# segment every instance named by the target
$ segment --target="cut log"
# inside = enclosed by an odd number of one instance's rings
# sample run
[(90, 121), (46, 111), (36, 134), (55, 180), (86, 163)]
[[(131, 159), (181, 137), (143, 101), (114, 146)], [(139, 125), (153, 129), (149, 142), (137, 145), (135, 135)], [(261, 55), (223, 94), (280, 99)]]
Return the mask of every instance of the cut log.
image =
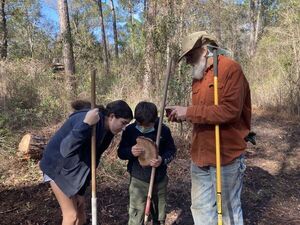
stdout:
[(46, 141), (47, 141), (45, 137), (32, 134), (28, 133), (29, 134), (24, 135), (19, 144), (19, 146), (18, 150), (19, 150), (18, 154), (21, 158), (26, 159), (40, 160), (42, 156), (43, 151), (46, 145)]

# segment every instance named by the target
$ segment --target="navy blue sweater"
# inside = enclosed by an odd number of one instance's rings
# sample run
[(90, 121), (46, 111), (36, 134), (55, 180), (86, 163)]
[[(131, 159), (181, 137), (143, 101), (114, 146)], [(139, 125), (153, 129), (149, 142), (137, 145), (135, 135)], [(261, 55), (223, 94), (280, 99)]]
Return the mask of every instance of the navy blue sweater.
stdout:
[[(74, 196), (86, 183), (90, 181), (91, 155), (91, 126), (83, 122), (88, 109), (75, 112), (76, 113), (71, 114), (69, 118), (50, 140), (46, 147), (41, 160), (40, 165), (41, 170), (51, 178), (67, 196)], [(106, 131), (104, 125), (105, 115), (99, 112), (100, 119), (96, 126), (96, 165), (98, 165), (102, 154), (109, 146), (114, 135), (110, 131)]]
[[(148, 183), (150, 182), (151, 171), (151, 167), (143, 167), (140, 165), (137, 157), (133, 156), (131, 150), (134, 145), (136, 145), (136, 137), (143, 136), (152, 139), (155, 143), (157, 134), (158, 120), (155, 124), (155, 131), (148, 133), (144, 134), (140, 132), (140, 131), (136, 129), (136, 123), (128, 125), (122, 135), (122, 138), (118, 150), (118, 154), (119, 158), (125, 160), (129, 160), (128, 163), (127, 168), (131, 176)], [(155, 183), (159, 182), (166, 176), (167, 170), (167, 164), (171, 162), (175, 158), (176, 152), (176, 148), (170, 130), (167, 126), (163, 124), (161, 134), (159, 148), (159, 154), (162, 158), (162, 163), (156, 170)]]

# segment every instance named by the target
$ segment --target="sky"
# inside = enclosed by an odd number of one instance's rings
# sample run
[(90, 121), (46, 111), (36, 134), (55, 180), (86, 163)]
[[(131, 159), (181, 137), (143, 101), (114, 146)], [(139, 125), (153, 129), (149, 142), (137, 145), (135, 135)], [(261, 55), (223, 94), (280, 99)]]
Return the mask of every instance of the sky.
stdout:
[(57, 10), (56, 1), (46, 0), (40, 0), (41, 5), (42, 23), (42, 24), (44, 23), (51, 24), (53, 28), (53, 32), (57, 34), (59, 31), (59, 18)]
[(40, 0), (41, 4), (41, 8), (42, 16), (46, 18), (45, 19), (52, 21), (56, 23), (58, 23), (59, 19), (57, 11), (56, 1)]
[[(59, 31), (59, 17), (57, 9), (57, 0), (40, 0), (41, 6), (41, 12), (43, 19), (42, 24), (47, 23), (48, 26), (50, 23), (53, 28), (53, 32), (57, 34)], [(95, 37), (99, 37), (97, 41), (101, 41), (100, 29), (100, 25), (99, 24), (99, 28), (96, 28), (92, 31), (95, 36)], [(113, 38), (112, 30), (110, 28), (112, 27), (108, 26), (106, 30), (109, 42), (111, 42)], [(117, 13), (122, 13), (119, 7), (118, 1), (114, 1), (115, 5), (115, 8), (117, 8)], [(118, 26), (123, 26), (126, 24), (123, 22), (119, 21)], [(137, 13), (134, 17), (135, 19), (139, 19), (139, 17)]]

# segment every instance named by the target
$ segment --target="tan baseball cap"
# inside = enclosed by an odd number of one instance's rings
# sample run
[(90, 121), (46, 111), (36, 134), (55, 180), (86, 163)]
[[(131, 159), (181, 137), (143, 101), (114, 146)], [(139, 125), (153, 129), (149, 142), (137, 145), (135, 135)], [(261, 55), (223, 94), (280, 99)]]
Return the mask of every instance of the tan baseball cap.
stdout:
[(209, 34), (205, 31), (198, 31), (200, 32), (195, 32), (185, 37), (182, 42), (182, 52), (178, 61), (179, 62), (187, 53), (196, 48), (201, 46), (207, 42), (207, 41), (211, 41), (212, 42), (218, 46), (217, 41), (215, 37)]

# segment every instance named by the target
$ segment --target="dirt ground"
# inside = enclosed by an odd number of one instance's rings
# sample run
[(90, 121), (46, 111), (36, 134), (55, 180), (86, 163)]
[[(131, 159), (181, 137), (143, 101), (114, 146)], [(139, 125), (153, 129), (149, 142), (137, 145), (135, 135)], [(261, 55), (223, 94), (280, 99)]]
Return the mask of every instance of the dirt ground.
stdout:
[[(249, 145), (246, 154), (247, 162), (242, 199), (244, 216), (246, 225), (295, 225), (300, 223), (300, 175), (299, 171), (300, 151), (300, 131), (299, 120), (286, 118), (272, 113), (256, 111), (253, 120), (253, 129), (257, 134), (257, 146)], [(9, 153), (0, 148), (0, 224), (6, 225), (23, 224), (29, 225), (54, 224), (58, 225), (61, 221), (61, 214), (57, 203), (48, 185), (41, 182), (41, 174), (38, 169), (36, 162), (19, 160), (13, 152)], [(128, 185), (128, 176), (126, 172), (126, 164), (116, 159), (115, 152), (115, 143), (102, 161), (102, 168), (98, 172), (98, 219), (102, 225), (125, 225), (127, 221)], [(167, 225), (193, 225), (190, 209), (190, 187), (189, 156), (188, 152), (189, 138), (176, 136), (176, 141), (178, 148), (178, 157), (169, 167), (169, 175), (170, 179), (168, 196), (167, 217)], [(89, 197), (87, 203), (89, 210)]]

